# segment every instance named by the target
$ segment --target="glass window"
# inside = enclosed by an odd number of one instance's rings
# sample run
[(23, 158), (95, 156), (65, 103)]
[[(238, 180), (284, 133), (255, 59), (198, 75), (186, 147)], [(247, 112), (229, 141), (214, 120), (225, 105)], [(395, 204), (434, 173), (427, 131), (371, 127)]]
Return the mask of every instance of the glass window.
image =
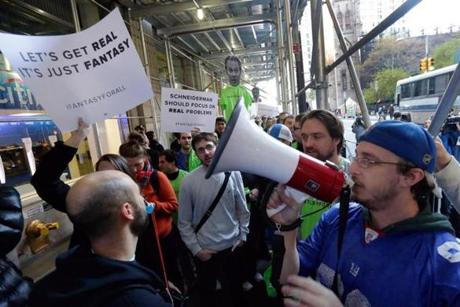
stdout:
[(342, 29), (344, 28), (343, 16), (342, 12), (339, 11), (337, 14), (337, 19), (339, 24)]
[[(31, 174), (35, 168), (39, 163), (40, 159), (51, 147), (51, 142), (61, 138), (60, 132), (54, 123), (50, 120), (40, 120), (22, 119), (14, 120), (12, 116), (8, 121), (0, 121), (0, 155), (5, 173), (6, 177), (6, 183), (10, 185), (18, 185), (26, 183), (30, 180)], [(27, 142), (31, 141), (31, 156), (27, 149)]]
[(435, 89), (435, 93), (440, 93), (444, 92), (448, 84), (450, 77), (450, 75), (448, 74), (444, 74), (442, 75), (437, 76), (433, 79), (435, 79), (434, 84)]
[(429, 95), (434, 94), (435, 94), (435, 78), (433, 77), (429, 79), (428, 80), (428, 93)]
[(418, 80), (420, 81), (416, 81), (414, 87), (414, 97), (421, 96), (427, 95), (427, 80)]
[(345, 30), (348, 30), (352, 28), (351, 14), (349, 10), (348, 9), (345, 13)]
[(344, 91), (347, 90), (347, 75), (346, 70), (342, 70), (341, 73), (342, 88)]
[(411, 97), (411, 88), (413, 84), (414, 83), (407, 83), (409, 84), (405, 84), (401, 85), (401, 98), (407, 98)]

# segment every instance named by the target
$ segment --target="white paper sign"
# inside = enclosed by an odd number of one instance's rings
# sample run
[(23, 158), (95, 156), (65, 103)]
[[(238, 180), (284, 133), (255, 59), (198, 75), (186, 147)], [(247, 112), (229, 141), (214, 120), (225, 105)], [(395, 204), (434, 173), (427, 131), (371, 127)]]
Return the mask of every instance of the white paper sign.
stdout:
[(217, 114), (217, 105), (218, 97), (217, 93), (174, 89), (172, 88), (161, 88), (161, 128), (163, 132), (189, 132), (197, 129), (201, 132), (214, 132), (215, 128), (215, 121)]
[(6, 176), (4, 168), (3, 163), (1, 156), (0, 157), (0, 184), (4, 184), (6, 181)]
[(269, 116), (269, 117), (273, 116), (277, 116), (279, 113), (278, 107), (274, 105), (265, 104), (261, 103), (255, 103), (257, 104), (252, 104), (256, 106), (257, 106), (257, 115), (260, 116)]
[(77, 117), (82, 117), (87, 123), (93, 123), (126, 111), (150, 99), (153, 95), (152, 89), (136, 50), (118, 9), (116, 9), (97, 24), (81, 32), (69, 35), (51, 36), (26, 36), (0, 33), (0, 49), (26, 84), (30, 88), (38, 103), (43, 106), (62, 131), (77, 129)]
[(23, 138), (21, 139), (24, 145), (24, 148), (26, 152), (26, 155), (30, 170), (32, 176), (34, 174), (36, 170), (36, 166), (35, 159), (32, 149), (32, 141), (30, 137), (26, 138)]
[(53, 134), (54, 135), (49, 135), (48, 138), (52, 147), (54, 147), (56, 142), (58, 141), (58, 140), (57, 136)]

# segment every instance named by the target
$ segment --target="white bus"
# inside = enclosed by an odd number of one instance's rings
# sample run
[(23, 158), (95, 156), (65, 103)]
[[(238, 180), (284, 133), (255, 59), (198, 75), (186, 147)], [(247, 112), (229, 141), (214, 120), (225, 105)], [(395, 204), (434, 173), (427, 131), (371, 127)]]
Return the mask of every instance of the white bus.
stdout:
[[(454, 71), (457, 66), (457, 64), (428, 72), (397, 81), (395, 96), (395, 102), (396, 106), (399, 106), (399, 111), (403, 114), (410, 114), (411, 121), (421, 124), (427, 119), (432, 117)], [(454, 106), (457, 112), (460, 108), (460, 96), (457, 96)]]

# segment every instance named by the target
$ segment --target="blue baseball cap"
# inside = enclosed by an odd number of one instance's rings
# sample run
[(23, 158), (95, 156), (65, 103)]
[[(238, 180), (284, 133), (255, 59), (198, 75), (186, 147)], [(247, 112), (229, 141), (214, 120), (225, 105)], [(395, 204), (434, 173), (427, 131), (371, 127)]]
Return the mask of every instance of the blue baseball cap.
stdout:
[(277, 139), (281, 139), (290, 142), (294, 141), (293, 140), (292, 134), (288, 127), (282, 124), (275, 124), (269, 129), (268, 133), (273, 137)]
[(431, 173), (435, 171), (436, 148), (432, 136), (423, 128), (413, 123), (392, 120), (379, 122), (370, 127), (359, 140), (359, 142), (368, 142), (379, 146), (412, 163), (417, 167)]

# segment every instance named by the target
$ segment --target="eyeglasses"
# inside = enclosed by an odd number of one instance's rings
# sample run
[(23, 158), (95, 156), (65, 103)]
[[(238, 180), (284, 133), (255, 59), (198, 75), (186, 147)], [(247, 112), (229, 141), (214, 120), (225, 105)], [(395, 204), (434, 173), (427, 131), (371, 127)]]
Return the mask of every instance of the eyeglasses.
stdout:
[(372, 166), (383, 164), (396, 165), (409, 166), (408, 164), (404, 163), (394, 162), (376, 161), (365, 158), (352, 157), (351, 160), (356, 162), (361, 168), (366, 169)]
[(203, 154), (207, 151), (212, 151), (215, 147), (215, 145), (213, 144), (209, 144), (204, 147), (197, 148), (196, 150), (198, 154)]

